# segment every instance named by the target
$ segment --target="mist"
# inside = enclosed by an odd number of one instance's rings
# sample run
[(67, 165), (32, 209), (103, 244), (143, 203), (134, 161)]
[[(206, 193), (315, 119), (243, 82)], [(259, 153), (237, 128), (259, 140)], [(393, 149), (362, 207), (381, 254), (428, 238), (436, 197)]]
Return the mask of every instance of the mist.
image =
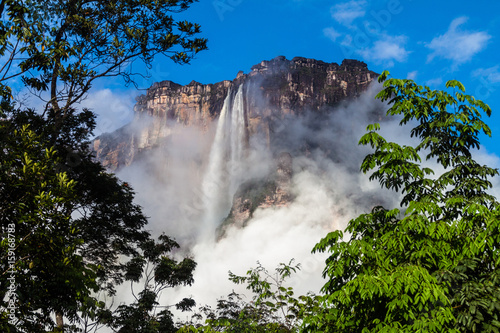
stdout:
[[(157, 147), (142, 154), (141, 158), (118, 172), (118, 176), (130, 183), (136, 192), (136, 201), (149, 219), (148, 229), (156, 236), (164, 233), (176, 239), (181, 245), (181, 254), (192, 256), (197, 263), (194, 285), (164, 292), (161, 303), (172, 304), (184, 297), (192, 296), (199, 305), (210, 304), (234, 290), (245, 291), (242, 286), (236, 286), (228, 280), (228, 271), (242, 275), (258, 261), (271, 271), (281, 262), (288, 263), (292, 258), (302, 266), (300, 273), (289, 282), (298, 294), (319, 291), (324, 282), (321, 277), (325, 256), (310, 253), (315, 244), (330, 231), (344, 228), (350, 219), (378, 204), (389, 204), (397, 202), (388, 191), (385, 195), (359, 171), (359, 167), (368, 150), (356, 144), (381, 104), (373, 98), (380, 86), (374, 84), (366, 93), (354, 100), (322, 113), (320, 117), (312, 111), (274, 121), (274, 139), (269, 146), (262, 132), (251, 135), (237, 169), (228, 165), (233, 144), (230, 129), (225, 135), (221, 134), (221, 119), (217, 119), (205, 130), (192, 126), (168, 123), (168, 134)], [(239, 185), (248, 180), (264, 179), (277, 168), (275, 156), (281, 152), (289, 152), (293, 158), (293, 173), (290, 190), (295, 199), (285, 207), (258, 208), (245, 228), (230, 226), (222, 239), (216, 240), (215, 229), (229, 212), (233, 196)], [(152, 126), (150, 119), (130, 127), (139, 134), (144, 127)], [(216, 186), (207, 191), (203, 184), (217, 173)], [(207, 203), (219, 200), (219, 213), (208, 212)], [(221, 145), (218, 158), (221, 165), (212, 164), (217, 143)], [(232, 112), (238, 108), (227, 99), (226, 112)], [(266, 101), (259, 101), (264, 106)]]
[[(345, 228), (349, 220), (369, 211), (375, 206), (380, 205), (390, 208), (399, 206), (400, 194), (380, 188), (379, 184), (368, 180), (368, 176), (359, 171), (362, 160), (372, 149), (357, 145), (368, 124), (382, 121), (382, 136), (402, 144), (412, 144), (408, 127), (400, 127), (398, 118), (388, 119), (383, 117), (387, 106), (374, 98), (381, 87), (374, 82), (367, 91), (357, 98), (320, 114), (314, 111), (274, 120), (274, 138), (269, 145), (263, 133), (254, 133), (250, 138), (237, 168), (230, 166), (233, 133), (221, 133), (223, 114), (205, 130), (194, 126), (185, 126), (175, 123), (167, 124), (169, 133), (157, 147), (146, 152), (131, 165), (120, 170), (118, 176), (130, 183), (136, 192), (136, 201), (149, 218), (148, 228), (156, 236), (164, 233), (176, 239), (181, 245), (180, 254), (191, 256), (198, 264), (194, 274), (194, 284), (190, 287), (179, 287), (163, 292), (160, 305), (171, 305), (186, 297), (193, 296), (198, 306), (207, 305), (215, 306), (216, 300), (234, 291), (245, 294), (245, 286), (237, 286), (228, 280), (228, 271), (242, 276), (259, 262), (271, 272), (280, 263), (287, 263), (292, 259), (301, 264), (301, 270), (288, 283), (298, 295), (310, 292), (319, 293), (324, 283), (322, 276), (326, 254), (311, 254), (312, 247), (331, 231)], [(249, 180), (266, 179), (276, 168), (276, 156), (281, 152), (289, 152), (293, 158), (293, 173), (290, 190), (295, 198), (287, 206), (258, 208), (244, 228), (235, 225), (228, 227), (222, 238), (217, 239), (215, 230), (229, 212), (233, 197), (239, 185)], [(499, 165), (499, 161), (486, 153), (477, 154), (481, 160)], [(231, 113), (237, 108), (228, 97), (224, 112)], [(219, 173), (214, 182), (215, 186), (203, 186), (215, 173)], [(219, 164), (213, 164), (215, 149), (220, 149), (218, 153)], [(438, 174), (442, 171), (431, 161), (426, 161)], [(179, 314), (179, 320), (189, 320), (190, 313)], [(215, 214), (208, 205), (217, 200)], [(152, 126), (149, 120), (144, 126)]]

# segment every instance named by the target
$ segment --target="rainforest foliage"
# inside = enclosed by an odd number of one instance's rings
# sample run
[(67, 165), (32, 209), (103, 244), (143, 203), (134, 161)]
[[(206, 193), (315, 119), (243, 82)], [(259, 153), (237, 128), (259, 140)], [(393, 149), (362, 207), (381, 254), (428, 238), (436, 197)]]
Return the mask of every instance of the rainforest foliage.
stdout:
[(283, 293), (293, 295), (293, 290), (279, 287), (271, 290), (266, 271), (259, 275), (259, 269), (249, 271), (247, 277), (230, 277), (236, 282), (245, 282), (256, 295), (252, 301), (241, 304), (235, 295), (219, 303), (216, 311), (209, 312), (205, 325), (184, 327), (185, 332), (403, 332), (500, 332), (500, 226), (499, 203), (488, 191), (492, 186), (490, 178), (498, 175), (498, 170), (477, 162), (473, 155), (480, 146), (479, 137), (481, 133), (491, 135), (490, 129), (481, 119), (483, 114), (490, 115), (491, 111), (488, 105), (465, 93), (465, 87), (458, 81), (447, 81), (446, 91), (432, 90), (411, 80), (388, 79), (388, 72), (384, 72), (378, 79), (385, 85), (376, 98), (388, 102), (387, 116), (400, 118), (400, 125), (409, 128), (409, 136), (413, 138), (414, 146), (388, 141), (378, 133), (382, 127), (378, 124), (369, 125), (359, 144), (373, 147), (373, 152), (365, 157), (361, 166), (361, 172), (371, 173), (370, 179), (378, 181), (382, 187), (400, 193), (401, 201), (399, 207), (389, 208), (378, 206), (350, 221), (345, 231), (333, 231), (317, 244), (312, 251), (329, 253), (323, 275), (327, 279), (320, 296), (301, 296), (282, 312), (261, 311), (289, 305), (288, 298), (281, 299)]
[[(195, 0), (161, 0), (157, 1), (125, 0), (98, 1), (84, 0), (1, 0), (0, 5), (0, 56), (3, 60), (0, 69), (0, 218), (2, 238), (0, 245), (0, 300), (1, 304), (0, 325), (2, 332), (94, 331), (104, 325), (123, 332), (143, 330), (146, 326), (148, 332), (175, 331), (170, 310), (156, 311), (158, 293), (162, 288), (192, 283), (195, 264), (190, 258), (179, 258), (174, 253), (179, 244), (165, 235), (155, 241), (146, 229), (147, 220), (138, 205), (133, 202), (134, 193), (128, 184), (121, 181), (93, 159), (89, 143), (95, 124), (95, 116), (91, 110), (76, 108), (88, 93), (96, 79), (111, 76), (122, 76), (127, 84), (133, 81), (134, 75), (129, 64), (139, 60), (149, 67), (155, 55), (164, 54), (177, 63), (188, 63), (197, 52), (206, 49), (206, 40), (199, 37), (200, 25), (185, 21), (176, 21), (172, 15), (186, 10)], [(126, 281), (135, 282), (142, 276), (148, 282), (139, 291), (133, 304), (110, 309), (100, 300), (104, 295), (113, 296), (117, 286)], [(43, 107), (37, 110), (27, 109), (13, 94), (23, 87), (43, 100)], [(176, 305), (184, 310), (193, 305), (192, 300), (186, 299)]]
[[(306, 321), (305, 332), (500, 332), (500, 234), (499, 203), (488, 191), (492, 185), (489, 178), (498, 175), (498, 170), (479, 163), (474, 159), (473, 152), (480, 147), (479, 137), (481, 133), (491, 135), (490, 129), (481, 118), (482, 114), (490, 115), (491, 111), (488, 105), (465, 93), (465, 87), (458, 81), (447, 81), (448, 91), (433, 90), (409, 80), (387, 79), (388, 73), (384, 72), (379, 78), (385, 87), (376, 97), (389, 103), (388, 116), (398, 117), (402, 126), (411, 127), (410, 136), (414, 138), (415, 146), (389, 142), (378, 133), (380, 126), (375, 124), (368, 126), (368, 133), (361, 138), (360, 145), (370, 145), (375, 151), (365, 158), (361, 166), (363, 173), (371, 172), (370, 179), (378, 181), (383, 188), (401, 192), (401, 204), (394, 208), (379, 207), (350, 221), (345, 231), (332, 231), (314, 247), (314, 251), (330, 253), (323, 275), (328, 279), (323, 288), (322, 312)], [(425, 165), (434, 165), (440, 167), (438, 173)]]
[(216, 310), (208, 306), (201, 307), (200, 313), (195, 313), (191, 322), (185, 324), (178, 333), (201, 332), (272, 332), (277, 333), (298, 332), (306, 316), (314, 316), (317, 311), (320, 297), (313, 294), (296, 296), (292, 287), (287, 286), (288, 279), (300, 270), (300, 264), (294, 264), (292, 259), (288, 264), (281, 263), (274, 272), (270, 272), (259, 263), (257, 267), (247, 271), (246, 275), (240, 277), (229, 271), (229, 280), (236, 284), (244, 284), (251, 291), (252, 299), (247, 301), (244, 296), (233, 292), (226, 297), (218, 300)]
[[(301, 267), (290, 262), (271, 272), (259, 265), (242, 276), (230, 274), (231, 282), (245, 284), (254, 296), (248, 301), (234, 293), (218, 301), (216, 308), (203, 307), (190, 323), (175, 324), (170, 306), (185, 311), (196, 305), (190, 297), (175, 304), (160, 305), (158, 296), (163, 289), (192, 284), (196, 262), (179, 254), (177, 242), (165, 234), (155, 240), (147, 230), (147, 218), (133, 201), (134, 191), (94, 160), (88, 144), (96, 123), (92, 110), (76, 108), (98, 78), (121, 75), (128, 84), (135, 78), (128, 65), (137, 59), (149, 66), (155, 56), (162, 53), (178, 63), (187, 63), (199, 52), (206, 49), (206, 40), (198, 37), (201, 28), (195, 23), (174, 20), (174, 14), (188, 9), (196, 0), (118, 0), (102, 1), (80, 0), (0, 0), (0, 56), (4, 61), (0, 66), (0, 193), (0, 329), (5, 332), (94, 332), (104, 327), (117, 332), (176, 332), (213, 332), (500, 332), (500, 217), (498, 200), (490, 194), (491, 180), (499, 171), (474, 159), (481, 134), (492, 135), (482, 116), (492, 113), (488, 105), (467, 94), (459, 81), (448, 81), (445, 90), (433, 90), (409, 80), (393, 79), (386, 71), (378, 78), (384, 85), (377, 98), (389, 104), (387, 116), (398, 118), (415, 144), (406, 146), (383, 138), (380, 124), (371, 124), (359, 142), (374, 149), (362, 162), (361, 170), (386, 189), (400, 193), (401, 203), (396, 207), (378, 207), (350, 221), (345, 231), (332, 231), (314, 247), (314, 251), (328, 253), (321, 295), (296, 295), (285, 281)], [(25, 109), (13, 96), (19, 82), (44, 102), (40, 110)], [(100, 299), (105, 295), (114, 296), (118, 284), (131, 283), (133, 302), (110, 307)]]

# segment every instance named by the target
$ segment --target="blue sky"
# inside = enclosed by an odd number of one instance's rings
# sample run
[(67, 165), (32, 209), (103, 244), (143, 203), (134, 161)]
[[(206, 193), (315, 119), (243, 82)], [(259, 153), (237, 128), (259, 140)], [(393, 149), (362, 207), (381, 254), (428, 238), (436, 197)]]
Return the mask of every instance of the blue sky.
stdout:
[[(500, 2), (483, 0), (475, 1), (358, 0), (344, 1), (303, 0), (202, 0), (176, 18), (190, 20), (201, 24), (204, 36), (209, 40), (209, 50), (200, 53), (189, 65), (179, 66), (164, 58), (157, 58), (151, 70), (151, 78), (138, 81), (141, 88), (146, 88), (154, 81), (170, 80), (184, 85), (193, 80), (203, 83), (214, 83), (225, 79), (232, 80), (239, 71), (249, 72), (252, 65), (282, 55), (289, 59), (299, 56), (340, 63), (345, 57), (365, 61), (370, 69), (380, 73), (387, 68), (393, 77), (414, 79), (419, 83), (438, 89), (443, 88), (447, 80), (456, 79), (464, 83), (468, 93), (488, 103), (493, 110), (493, 115), (487, 121), (493, 131), (493, 138), (482, 137), (482, 142), (488, 151), (500, 156), (500, 26)], [(98, 97), (105, 98), (108, 104), (116, 100), (114, 106), (106, 107), (107, 113), (103, 111), (101, 129), (110, 130), (131, 118), (126, 113), (134, 102), (132, 98), (142, 92), (123, 88), (120, 80), (100, 82), (87, 102), (99, 109)], [(114, 110), (114, 115), (122, 115), (114, 120), (109, 110)], [(134, 64), (135, 68), (140, 70), (140, 64)]]

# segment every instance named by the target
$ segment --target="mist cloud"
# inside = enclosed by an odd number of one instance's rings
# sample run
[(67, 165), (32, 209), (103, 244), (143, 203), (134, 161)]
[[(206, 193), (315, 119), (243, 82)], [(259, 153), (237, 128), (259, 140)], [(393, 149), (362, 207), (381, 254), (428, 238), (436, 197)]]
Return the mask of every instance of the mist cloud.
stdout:
[[(242, 275), (259, 261), (271, 271), (281, 262), (287, 262), (293, 258), (304, 267), (292, 282), (298, 293), (305, 293), (309, 291), (318, 292), (324, 282), (321, 277), (325, 257), (318, 254), (311, 254), (312, 247), (330, 231), (344, 228), (349, 220), (358, 214), (369, 211), (374, 205), (394, 202), (389, 192), (381, 194), (378, 188), (368, 181), (368, 176), (359, 173), (359, 166), (368, 148), (356, 145), (368, 122), (379, 121), (384, 106), (373, 98), (380, 87), (374, 83), (369, 91), (353, 101), (340, 104), (335, 109), (318, 116), (318, 112), (307, 112), (303, 115), (276, 119), (274, 124), (275, 136), (271, 149), (267, 148), (265, 137), (257, 134), (251, 138), (241, 182), (251, 179), (264, 179), (276, 169), (276, 162), (273, 157), (284, 151), (292, 154), (294, 171), (291, 189), (295, 197), (292, 203), (285, 207), (258, 208), (245, 228), (229, 227), (224, 238), (215, 243), (215, 239), (198, 242), (204, 217), (203, 194), (200, 189), (205, 174), (217, 120), (208, 131), (169, 123), (168, 134), (156, 148), (148, 152), (138, 161), (119, 172), (119, 177), (128, 180), (137, 193), (137, 201), (150, 218), (149, 228), (156, 234), (163, 232), (177, 239), (198, 264), (195, 274), (195, 284), (189, 288), (181, 288), (165, 293), (163, 302), (172, 303), (191, 294), (199, 304), (213, 304), (219, 298), (238, 288), (228, 281), (228, 270)], [(141, 132), (145, 129), (139, 127), (134, 130)], [(146, 122), (145, 127), (152, 125)]]
[(96, 121), (97, 125), (93, 135), (99, 136), (103, 133), (111, 132), (119, 128), (132, 121), (134, 116), (133, 109), (135, 102), (135, 98), (136, 92), (131, 91), (125, 92), (115, 92), (109, 89), (103, 89), (99, 90), (93, 91), (79, 104), (82, 107), (88, 108), (98, 115)]
[[(311, 291), (318, 293), (324, 282), (321, 276), (326, 255), (311, 253), (313, 246), (330, 231), (345, 228), (349, 220), (380, 205), (390, 208), (399, 206), (400, 194), (379, 188), (379, 184), (370, 180), (358, 170), (365, 155), (371, 151), (368, 147), (358, 146), (359, 139), (365, 132), (366, 124), (383, 121), (381, 135), (400, 144), (413, 144), (414, 140), (409, 137), (409, 128), (399, 126), (398, 119), (384, 120), (386, 106), (373, 98), (380, 88), (379, 84), (372, 84), (369, 90), (356, 99), (339, 105), (334, 109), (320, 115), (316, 112), (274, 120), (274, 140), (269, 150), (265, 138), (257, 134), (252, 137), (247, 153), (243, 181), (250, 179), (264, 179), (277, 167), (274, 157), (285, 150), (293, 156), (293, 173), (291, 190), (295, 198), (288, 206), (278, 207), (258, 208), (245, 228), (234, 226), (228, 228), (224, 237), (218, 241), (207, 239), (199, 242), (204, 218), (203, 193), (200, 189), (206, 170), (217, 121), (206, 131), (196, 127), (187, 127), (176, 124), (168, 124), (168, 134), (156, 148), (146, 153), (141, 159), (119, 173), (120, 177), (129, 181), (137, 193), (137, 201), (150, 218), (149, 228), (157, 235), (163, 232), (177, 239), (183, 248), (183, 253), (192, 256), (197, 263), (193, 287), (180, 287), (163, 293), (161, 304), (172, 304), (186, 296), (193, 296), (198, 305), (214, 305), (217, 299), (233, 291), (245, 293), (244, 287), (232, 284), (228, 279), (228, 270), (241, 276), (258, 261), (272, 271), (281, 261), (286, 263), (293, 258), (302, 265), (302, 270), (290, 282), (298, 295)], [(499, 165), (499, 159), (482, 152), (479, 159)], [(440, 172), (430, 160), (428, 165)], [(181, 319), (187, 320), (186, 314), (181, 314)]]

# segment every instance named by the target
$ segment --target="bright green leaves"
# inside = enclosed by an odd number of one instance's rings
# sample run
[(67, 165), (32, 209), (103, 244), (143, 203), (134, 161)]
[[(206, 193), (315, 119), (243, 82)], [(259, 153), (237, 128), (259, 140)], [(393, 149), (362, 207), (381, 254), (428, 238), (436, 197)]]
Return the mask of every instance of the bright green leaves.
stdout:
[[(385, 82), (387, 79), (387, 78), (390, 74), (390, 72), (386, 70), (384, 70), (380, 76), (378, 78), (378, 82), (381, 83)], [(388, 91), (383, 91), (383, 93), (385, 93)]]
[[(351, 331), (353, 327), (358, 331), (365, 329), (371, 332), (382, 332), (396, 328), (401, 331), (415, 332), (420, 329), (426, 332), (442, 332), (446, 330), (446, 324), (452, 318), (450, 311), (446, 306), (449, 302), (442, 289), (435, 280), (426, 270), (414, 265), (400, 265), (389, 271), (381, 271), (370, 274), (361, 274), (355, 279), (347, 283), (343, 289), (332, 293), (330, 299), (338, 302), (336, 308), (338, 312), (334, 321), (330, 325), (340, 331)], [(356, 306), (356, 313), (353, 313), (351, 305), (354, 301), (362, 306)]]
[[(378, 124), (370, 125), (360, 141), (361, 145), (369, 145), (375, 150), (365, 158), (361, 166), (363, 172), (372, 172), (370, 179), (379, 181), (381, 186), (404, 193), (399, 209), (388, 210), (379, 207), (350, 221), (346, 229), (350, 237), (346, 242), (341, 231), (331, 232), (315, 246), (314, 251), (330, 252), (323, 275), (328, 279), (323, 288), (323, 306), (329, 310), (318, 318), (306, 319), (308, 331), (349, 332), (498, 332), (500, 327), (498, 306), (500, 297), (500, 234), (499, 203), (486, 191), (492, 186), (489, 178), (498, 175), (498, 170), (477, 163), (473, 158), (471, 150), (479, 147), (478, 133), (491, 134), (490, 128), (480, 119), (483, 112), (488, 115), (492, 112), (487, 105), (466, 94), (464, 86), (459, 81), (449, 81), (446, 88), (459, 90), (453, 94), (420, 86), (409, 80), (388, 79), (389, 72), (383, 72), (378, 81), (384, 82), (384, 88), (376, 97), (389, 103), (388, 115), (401, 116), (400, 125), (412, 124), (410, 135), (416, 139), (415, 147), (388, 142), (376, 132), (381, 128)], [(432, 178), (433, 169), (421, 166), (422, 158), (437, 162), (444, 171)]]
[(368, 125), (367, 130), (369, 132), (362, 136), (362, 137), (359, 142), (359, 144), (364, 145), (369, 145), (373, 148), (376, 148), (381, 146), (386, 143), (386, 140), (375, 131), (381, 130), (380, 129), (380, 125), (376, 123)]
[[(471, 96), (463, 94), (466, 90), (459, 81), (448, 81), (447, 88), (457, 88), (463, 93), (456, 93), (456, 98), (451, 94), (445, 91), (430, 90), (430, 88), (416, 85), (412, 80), (389, 79), (383, 83), (385, 88), (376, 96), (383, 101), (389, 101), (390, 108), (387, 115), (402, 115), (401, 125), (415, 120), (420, 123), (410, 131), (412, 136), (421, 139), (421, 143), (417, 146), (417, 150), (428, 149), (427, 159), (436, 158), (444, 167), (448, 167), (454, 157), (461, 155), (469, 156), (469, 150), (479, 148), (478, 136), (480, 132), (491, 135), (491, 129), (480, 119), (482, 111), (489, 116), (492, 110), (484, 103), (475, 99)], [(385, 73), (384, 80), (389, 74)]]
[(456, 80), (451, 80), (447, 82), (446, 83), (446, 88), (450, 88), (450, 87), (454, 88), (458, 88), (460, 91), (465, 92), (465, 88), (463, 84), (460, 82)]
[[(426, 193), (433, 190), (423, 191), (416, 191), (416, 185), (425, 186), (430, 184), (424, 177), (431, 174), (431, 170), (423, 168), (418, 164), (421, 160), (419, 154), (425, 150), (425, 159), (435, 159), (445, 168), (459, 169), (462, 176), (470, 173), (471, 169), (466, 166), (471, 166), (475, 172), (479, 168), (471, 158), (470, 150), (479, 148), (478, 136), (480, 132), (491, 134), (489, 127), (480, 119), (482, 111), (489, 115), (491, 111), (488, 106), (470, 96), (463, 94), (466, 90), (459, 81), (449, 81), (446, 87), (459, 89), (462, 93), (457, 93), (457, 99), (447, 92), (431, 90), (427, 87), (418, 86), (411, 80), (390, 79), (384, 82), (384, 89), (376, 96), (383, 101), (389, 101), (388, 115), (402, 115), (401, 124), (406, 124), (411, 121), (417, 121), (417, 125), (411, 130), (411, 136), (416, 137), (420, 141), (415, 148), (387, 142), (379, 135), (374, 132), (380, 128), (378, 124), (371, 125), (366, 129), (370, 131), (361, 138), (360, 144), (369, 145), (375, 149), (374, 153), (367, 156), (363, 162), (361, 169), (364, 173), (377, 168), (370, 179), (377, 179), (383, 187), (396, 190), (400, 188), (405, 192), (415, 194), (404, 198), (403, 205), (420, 197), (419, 193)], [(439, 190), (448, 185), (457, 182), (457, 174), (446, 173), (439, 181), (434, 183), (434, 188)], [(479, 176), (484, 177), (485, 173), (490, 176), (496, 174), (493, 168), (486, 170), (481, 170)], [(489, 187), (487, 183), (477, 184), (479, 190)], [(389, 74), (385, 71), (379, 80), (385, 80)]]
[[(413, 193), (412, 188), (409, 188), (408, 184), (414, 184), (418, 182), (423, 186), (427, 185), (429, 181), (424, 178), (434, 172), (428, 168), (421, 168), (419, 164), (421, 160), (418, 150), (410, 146), (400, 146), (398, 143), (388, 142), (380, 135), (376, 131), (380, 129), (380, 124), (372, 124), (367, 127), (368, 133), (362, 136), (359, 142), (360, 145), (369, 145), (376, 150), (375, 152), (366, 156), (362, 162), (361, 169), (364, 173), (377, 168), (377, 170), (370, 176), (370, 180), (378, 180), (382, 187), (399, 191), (401, 188), (403, 193)], [(407, 197), (405, 201), (410, 200)]]
[[(32, 332), (38, 324), (50, 325), (48, 318), (50, 310), (60, 311), (70, 318), (75, 318), (79, 304), (86, 302), (91, 292), (97, 290), (96, 272), (92, 265), (85, 265), (81, 254), (83, 242), (78, 229), (70, 223), (68, 213), (74, 209), (76, 182), (58, 168), (60, 161), (53, 148), (46, 148), (43, 138), (32, 130), (31, 126), (23, 125), (16, 129), (11, 119), (0, 121), (1, 153), (0, 194), (1, 200), (0, 219), (3, 232), (8, 225), (15, 226), (13, 234), (16, 239), (15, 255), (17, 260), (13, 263), (16, 271), (17, 295), (19, 302), (16, 306), (24, 321), (22, 329)], [(10, 264), (5, 255), (5, 249), (1, 246), (0, 265), (3, 273)], [(5, 286), (5, 274), (2, 278), (2, 286)], [(4, 295), (5, 289), (0, 291)]]

